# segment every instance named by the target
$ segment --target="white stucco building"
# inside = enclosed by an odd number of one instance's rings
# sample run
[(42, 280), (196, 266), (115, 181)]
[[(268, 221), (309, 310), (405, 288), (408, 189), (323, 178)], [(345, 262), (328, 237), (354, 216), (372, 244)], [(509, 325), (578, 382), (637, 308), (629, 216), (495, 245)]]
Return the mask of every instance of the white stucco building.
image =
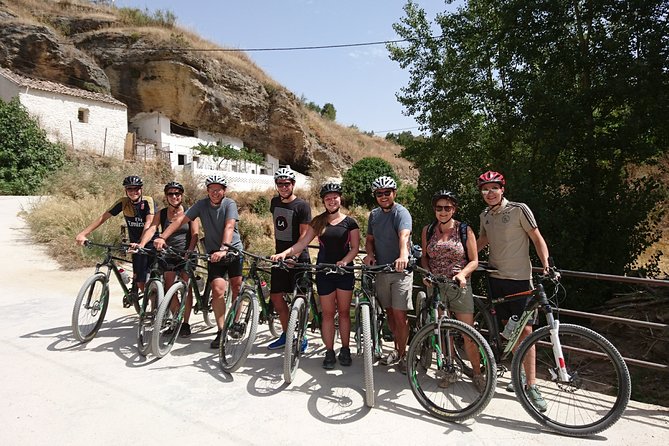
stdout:
[(49, 139), (54, 142), (59, 141), (71, 146), (76, 150), (86, 150), (109, 156), (123, 158), (125, 141), (127, 134), (127, 106), (111, 96), (75, 88), (54, 82), (34, 79), (23, 76), (4, 68), (0, 67), (0, 96), (5, 102), (17, 97), (20, 102), (38, 122), (41, 128), (45, 130)]

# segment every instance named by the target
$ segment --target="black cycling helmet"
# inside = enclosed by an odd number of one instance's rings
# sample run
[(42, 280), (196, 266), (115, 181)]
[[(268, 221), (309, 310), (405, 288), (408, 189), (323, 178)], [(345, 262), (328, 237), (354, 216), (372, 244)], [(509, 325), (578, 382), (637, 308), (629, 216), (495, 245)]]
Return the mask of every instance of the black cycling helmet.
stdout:
[(340, 184), (334, 183), (325, 183), (321, 188), (319, 193), (321, 198), (324, 198), (325, 195), (329, 193), (338, 193), (340, 196), (342, 193), (342, 188)]
[(439, 199), (447, 199), (453, 202), (453, 203), (456, 207), (458, 204), (458, 200), (456, 194), (453, 192), (445, 190), (439, 190), (433, 195), (432, 200), (432, 206), (434, 207)]
[(143, 182), (141, 178), (141, 177), (134, 175), (133, 175), (125, 177), (122, 184), (125, 187), (141, 187), (143, 186)]
[(174, 181), (172, 181), (167, 183), (164, 187), (164, 191), (166, 194), (169, 189), (177, 189), (182, 193), (184, 193), (185, 189), (181, 183)]

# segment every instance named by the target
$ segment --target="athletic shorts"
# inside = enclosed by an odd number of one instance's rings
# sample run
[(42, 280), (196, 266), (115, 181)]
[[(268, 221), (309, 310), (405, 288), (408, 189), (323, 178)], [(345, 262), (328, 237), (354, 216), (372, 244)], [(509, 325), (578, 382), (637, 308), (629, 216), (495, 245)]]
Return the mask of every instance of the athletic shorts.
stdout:
[(338, 274), (334, 274), (316, 273), (316, 279), (317, 291), (320, 296), (328, 295), (334, 292), (338, 289), (348, 291), (353, 290), (355, 279), (354, 273)]
[(397, 272), (381, 273), (376, 275), (376, 295), (383, 308), (389, 308), (406, 311), (413, 310), (412, 294), (413, 288), (413, 273)]
[(208, 262), (207, 271), (208, 269), (208, 281), (210, 282), (217, 278), (222, 278), (227, 280), (230, 278), (239, 277), (243, 275), (243, 258), (241, 257), (234, 257), (232, 261), (228, 261), (222, 260), (218, 262)]
[(292, 269), (286, 270), (279, 268), (271, 268), (270, 293), (293, 293), (298, 273), (304, 272)]
[(150, 265), (152, 261), (155, 257), (151, 255), (142, 253), (136, 253), (132, 255), (132, 259), (133, 271), (136, 283), (146, 283), (150, 270)]
[(454, 289), (450, 284), (440, 283), (438, 285), (442, 302), (446, 303), (450, 311), (456, 313), (463, 313), (474, 314), (474, 305), (472, 288), (470, 282), (467, 282), (467, 288), (462, 288), (458, 287)]
[[(519, 293), (533, 289), (531, 282), (527, 280), (500, 279), (491, 277), (489, 279), (490, 291), (494, 299), (512, 294)], [(528, 298), (514, 300), (507, 302), (503, 302), (495, 304), (496, 315), (501, 328), (503, 326), (503, 322), (506, 321), (513, 315), (521, 316), (531, 296), (526, 297)], [(534, 325), (536, 321), (537, 312), (528, 322), (527, 325)]]

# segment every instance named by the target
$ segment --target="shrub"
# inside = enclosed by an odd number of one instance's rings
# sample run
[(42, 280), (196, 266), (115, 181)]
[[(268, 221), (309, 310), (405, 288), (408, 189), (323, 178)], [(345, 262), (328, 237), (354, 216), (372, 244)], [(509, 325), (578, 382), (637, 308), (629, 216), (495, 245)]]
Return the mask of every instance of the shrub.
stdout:
[(44, 132), (16, 98), (7, 103), (0, 99), (0, 194), (30, 195), (37, 192), (46, 176), (63, 165), (65, 158), (65, 148), (62, 144), (49, 142)]
[(342, 185), (344, 194), (348, 206), (363, 205), (370, 209), (376, 206), (376, 201), (371, 192), (371, 186), (373, 181), (380, 176), (389, 176), (393, 178), (397, 181), (399, 187), (399, 179), (391, 165), (386, 161), (377, 157), (368, 157), (360, 160), (344, 173)]

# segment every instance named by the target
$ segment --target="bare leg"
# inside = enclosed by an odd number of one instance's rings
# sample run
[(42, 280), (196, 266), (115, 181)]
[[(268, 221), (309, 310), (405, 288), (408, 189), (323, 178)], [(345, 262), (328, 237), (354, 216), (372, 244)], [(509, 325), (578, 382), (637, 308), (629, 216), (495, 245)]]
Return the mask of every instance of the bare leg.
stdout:
[(288, 306), (284, 298), (284, 293), (271, 293), (270, 296), (272, 302), (277, 313), (284, 333), (287, 328), (289, 316), (289, 311)]
[(326, 295), (320, 296), (320, 300), (322, 309), (322, 317), (321, 330), (326, 349), (331, 350), (334, 348), (334, 339), (335, 333), (334, 320), (336, 308), (336, 292), (331, 293)]
[(342, 290), (336, 289), (336, 303), (339, 316), (339, 329), (342, 347), (349, 347), (351, 326), (350, 313), (350, 309), (352, 297), (352, 290)]
[(211, 282), (212, 304), (213, 309), (217, 322), (218, 329), (221, 330), (225, 323), (225, 312), (226, 308), (225, 297), (225, 293), (228, 284), (226, 280), (220, 277), (216, 277)]

